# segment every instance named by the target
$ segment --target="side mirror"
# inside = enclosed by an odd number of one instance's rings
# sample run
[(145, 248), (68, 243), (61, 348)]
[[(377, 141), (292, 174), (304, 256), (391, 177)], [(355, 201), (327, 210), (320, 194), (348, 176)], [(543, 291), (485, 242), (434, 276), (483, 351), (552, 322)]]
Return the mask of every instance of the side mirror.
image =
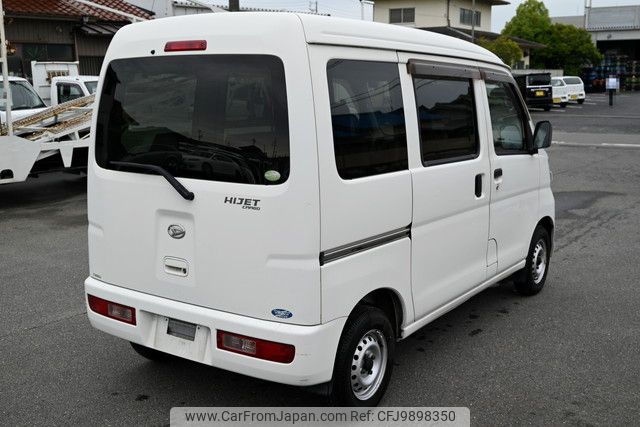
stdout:
[(548, 121), (541, 121), (536, 124), (534, 135), (534, 148), (537, 149), (547, 148), (551, 146), (552, 138), (552, 124)]

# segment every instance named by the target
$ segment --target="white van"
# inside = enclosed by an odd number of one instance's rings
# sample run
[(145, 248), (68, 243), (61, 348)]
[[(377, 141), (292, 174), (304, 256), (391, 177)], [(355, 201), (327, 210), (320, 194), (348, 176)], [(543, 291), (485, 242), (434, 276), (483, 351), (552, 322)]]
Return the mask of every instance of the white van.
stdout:
[(129, 341), (137, 352), (151, 359), (160, 359), (167, 353), (254, 377), (301, 386), (327, 384), (336, 403), (344, 405), (376, 405), (391, 377), (395, 344), (502, 278), (514, 277), (517, 291), (528, 296), (541, 291), (548, 272), (554, 226), (554, 207), (547, 153), (551, 137), (550, 122), (540, 122), (535, 130), (508, 68), (497, 57), (474, 44), (428, 32), (384, 24), (285, 13), (226, 13), (169, 18), (126, 26), (114, 37), (103, 64), (92, 128), (88, 184), (90, 276), (85, 283), (89, 320), (94, 327)]
[(552, 77), (551, 80), (552, 91), (553, 101), (554, 105), (560, 105), (563, 109), (567, 106), (569, 99), (569, 95), (568, 88), (562, 77)]
[(570, 101), (575, 101), (580, 104), (584, 103), (586, 96), (584, 84), (580, 77), (574, 76), (563, 76), (562, 79), (567, 87), (568, 96)]

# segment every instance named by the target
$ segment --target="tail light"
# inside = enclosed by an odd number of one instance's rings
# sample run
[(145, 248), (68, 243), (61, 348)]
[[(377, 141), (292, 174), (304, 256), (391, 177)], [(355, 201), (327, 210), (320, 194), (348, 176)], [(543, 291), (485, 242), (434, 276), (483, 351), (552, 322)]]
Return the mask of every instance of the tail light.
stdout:
[(136, 317), (135, 308), (119, 304), (96, 297), (92, 295), (88, 295), (89, 306), (91, 310), (101, 315), (126, 323), (133, 325), (136, 325)]
[(291, 363), (295, 355), (295, 347), (292, 345), (263, 340), (219, 330), (217, 332), (217, 348), (261, 359), (282, 363)]
[(189, 41), (174, 41), (165, 43), (165, 52), (190, 51), (197, 51), (206, 50), (207, 46), (207, 40), (191, 40)]

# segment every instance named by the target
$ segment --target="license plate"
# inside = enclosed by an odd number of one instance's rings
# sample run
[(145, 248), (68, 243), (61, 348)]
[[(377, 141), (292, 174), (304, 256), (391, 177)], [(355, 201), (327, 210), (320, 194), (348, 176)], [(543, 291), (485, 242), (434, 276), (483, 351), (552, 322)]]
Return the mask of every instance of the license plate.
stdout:
[(190, 341), (194, 341), (196, 333), (197, 325), (191, 323), (169, 318), (167, 326), (167, 334)]
[(559, 98), (554, 98), (553, 101), (553, 103), (561, 103), (561, 99)]
[(535, 96), (540, 97), (545, 96), (545, 92), (543, 91), (536, 91), (535, 94)]
[(571, 99), (574, 100), (578, 99), (577, 98), (577, 95), (571, 95)]

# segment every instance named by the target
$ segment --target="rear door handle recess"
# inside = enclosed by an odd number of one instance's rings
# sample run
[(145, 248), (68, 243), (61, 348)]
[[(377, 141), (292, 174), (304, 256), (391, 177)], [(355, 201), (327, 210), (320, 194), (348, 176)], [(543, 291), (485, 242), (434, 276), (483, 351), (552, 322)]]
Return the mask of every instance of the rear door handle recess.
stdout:
[(163, 261), (164, 261), (164, 269), (165, 273), (176, 276), (185, 277), (188, 275), (188, 264), (186, 260), (178, 258), (172, 257), (165, 257)]
[(475, 194), (476, 198), (480, 198), (482, 195), (482, 174), (477, 174), (475, 177)]
[(500, 168), (494, 170), (494, 179), (497, 179), (502, 177), (503, 175), (503, 170)]

